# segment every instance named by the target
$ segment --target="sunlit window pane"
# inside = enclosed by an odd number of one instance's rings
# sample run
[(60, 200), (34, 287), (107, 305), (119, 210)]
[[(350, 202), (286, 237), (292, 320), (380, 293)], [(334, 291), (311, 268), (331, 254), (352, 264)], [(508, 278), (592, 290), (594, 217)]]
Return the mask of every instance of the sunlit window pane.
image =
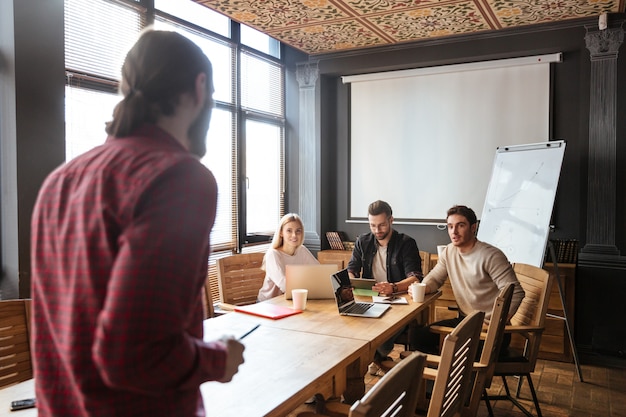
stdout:
[(240, 27), (241, 39), (241, 43), (269, 55), (280, 58), (280, 54), (279, 41), (276, 40), (267, 35), (248, 26), (242, 24)]
[(218, 184), (218, 194), (217, 217), (211, 233), (211, 244), (214, 250), (220, 245), (231, 247), (234, 240), (234, 230), (236, 219), (236, 207), (233, 203), (236, 199), (236, 187), (233, 183), (234, 162), (233, 147), (233, 122), (232, 113), (218, 109), (213, 109), (210, 127), (207, 138), (207, 154), (201, 159), (202, 163), (210, 169), (215, 177)]
[(241, 98), (243, 107), (282, 116), (284, 111), (283, 100), (283, 71), (281, 66), (267, 61), (256, 56), (248, 54), (241, 54)]
[(155, 0), (155, 8), (199, 26), (226, 37), (230, 37), (230, 19), (206, 7), (189, 0)]
[(106, 140), (105, 123), (111, 120), (114, 107), (121, 99), (119, 95), (66, 86), (65, 91), (66, 96), (65, 105), (66, 137), (66, 162), (102, 143)]
[(142, 27), (142, 15), (131, 7), (125, 7), (114, 2), (86, 0), (64, 0), (65, 22), (65, 67), (70, 70), (105, 77), (116, 80), (120, 78), (121, 66), (128, 50), (135, 42)]
[(256, 234), (272, 233), (280, 216), (280, 207), (279, 202), (282, 188), (281, 179), (281, 130), (279, 126), (248, 120), (246, 124), (246, 157), (247, 235)]

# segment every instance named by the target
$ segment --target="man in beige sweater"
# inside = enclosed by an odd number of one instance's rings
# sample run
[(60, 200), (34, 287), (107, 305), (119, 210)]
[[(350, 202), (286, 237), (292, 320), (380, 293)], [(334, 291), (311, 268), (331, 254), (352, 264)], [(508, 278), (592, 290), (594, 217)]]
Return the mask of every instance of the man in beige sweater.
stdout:
[[(454, 327), (468, 314), (476, 310), (485, 312), (485, 322), (489, 322), (493, 304), (501, 289), (512, 283), (516, 284), (509, 312), (509, 318), (515, 313), (525, 294), (509, 261), (501, 250), (476, 238), (477, 219), (473, 210), (465, 206), (454, 206), (447, 211), (447, 228), (451, 241), (442, 252), (436, 265), (423, 279), (427, 293), (437, 291), (449, 278), (459, 310), (459, 317), (430, 324)], [(413, 346), (418, 350), (429, 353), (438, 353), (439, 336), (430, 332), (427, 326), (415, 332)], [(502, 350), (507, 348), (510, 337), (503, 342)]]

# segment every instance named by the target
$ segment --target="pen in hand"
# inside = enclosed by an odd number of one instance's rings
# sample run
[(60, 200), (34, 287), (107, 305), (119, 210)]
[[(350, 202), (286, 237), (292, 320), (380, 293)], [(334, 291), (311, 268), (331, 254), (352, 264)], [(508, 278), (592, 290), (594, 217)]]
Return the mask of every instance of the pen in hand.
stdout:
[(249, 335), (254, 331), (261, 325), (259, 323), (252, 328), (241, 336), (240, 335), (239, 340), (241, 340), (248, 336)]

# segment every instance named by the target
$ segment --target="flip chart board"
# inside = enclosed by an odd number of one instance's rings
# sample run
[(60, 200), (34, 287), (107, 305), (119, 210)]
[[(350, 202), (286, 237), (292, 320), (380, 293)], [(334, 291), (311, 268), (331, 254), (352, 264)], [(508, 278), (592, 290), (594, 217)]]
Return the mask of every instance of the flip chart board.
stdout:
[(497, 148), (490, 182), (488, 188), (477, 236), (479, 240), (489, 243), (501, 249), (506, 255), (510, 262), (523, 263), (541, 267), (543, 263), (553, 207), (566, 144), (563, 140), (540, 143)]

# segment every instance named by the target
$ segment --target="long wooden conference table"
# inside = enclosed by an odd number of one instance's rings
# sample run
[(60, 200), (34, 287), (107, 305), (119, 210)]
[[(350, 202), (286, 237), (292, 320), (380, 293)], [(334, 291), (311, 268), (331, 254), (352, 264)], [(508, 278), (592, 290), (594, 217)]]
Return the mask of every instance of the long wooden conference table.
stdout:
[[(437, 293), (427, 295), (423, 303), (415, 303), (410, 300), (406, 305), (394, 304), (381, 318), (375, 319), (345, 316), (340, 316), (334, 300), (308, 300), (306, 310), (299, 314), (275, 320), (234, 312), (204, 321), (205, 340), (213, 340), (225, 335), (240, 336), (259, 323), (258, 328), (243, 340), (246, 347), (244, 354), (245, 361), (231, 382), (224, 384), (216, 382), (206, 382), (200, 387), (208, 416), (232, 417), (239, 416), (285, 416), (314, 395), (320, 394), (327, 398), (343, 395), (346, 400), (353, 401), (361, 397), (365, 389), (363, 378), (378, 346), (415, 319), (426, 320), (429, 305), (441, 295)], [(9, 411), (10, 401), (34, 397), (34, 381), (30, 380), (0, 390), (0, 417), (37, 417), (36, 408), (13, 412)], [(265, 302), (290, 307), (292, 303), (281, 296)]]

